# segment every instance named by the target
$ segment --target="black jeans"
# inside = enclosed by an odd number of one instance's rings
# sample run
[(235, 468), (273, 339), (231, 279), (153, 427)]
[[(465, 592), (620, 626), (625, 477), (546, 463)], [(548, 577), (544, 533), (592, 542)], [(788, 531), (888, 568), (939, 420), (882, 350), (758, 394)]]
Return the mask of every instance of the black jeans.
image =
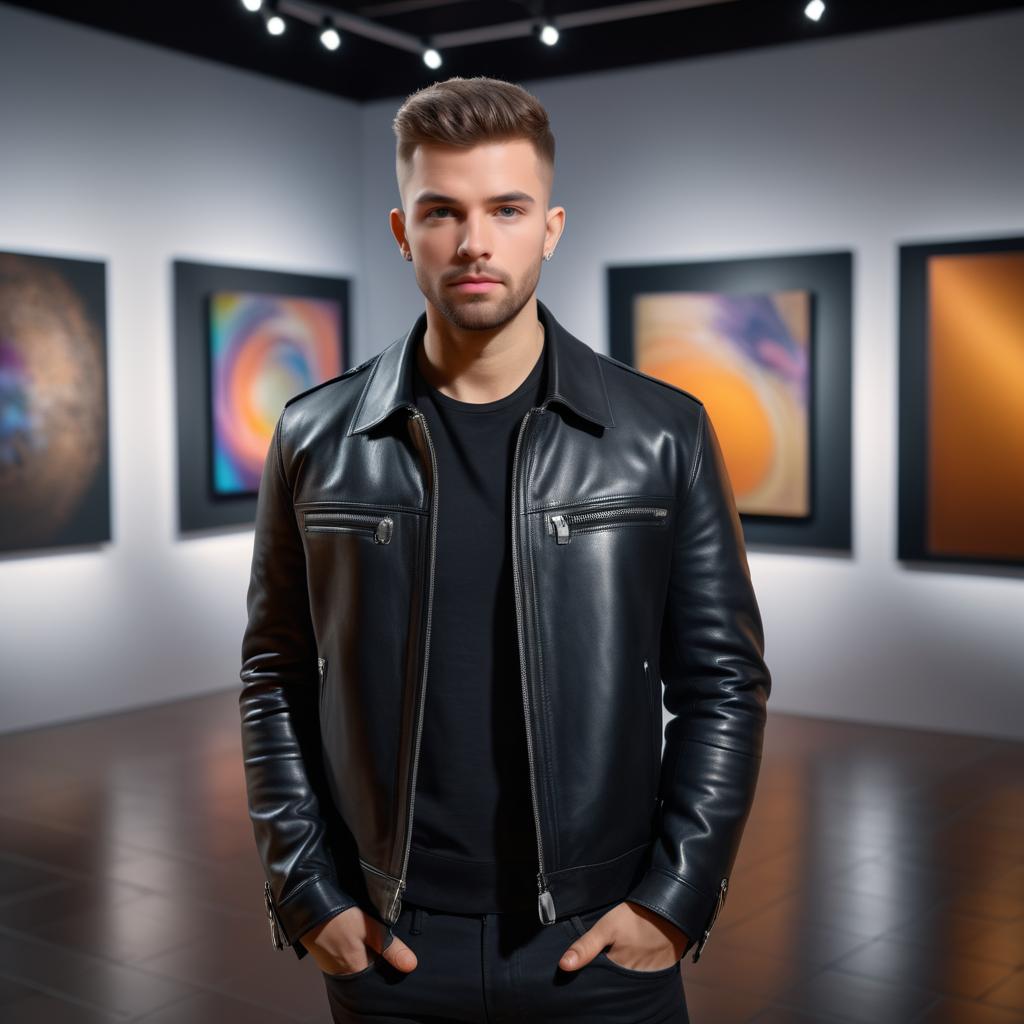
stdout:
[(385, 947), (395, 934), (417, 954), (418, 967), (407, 975), (373, 953), (367, 969), (346, 975), (323, 975), (335, 1024), (456, 1024), (559, 1024), (563, 1022), (601, 1022), (605, 1024), (689, 1024), (679, 963), (655, 971), (637, 971), (619, 965), (601, 951), (589, 964), (575, 971), (562, 971), (558, 962), (570, 944), (618, 901), (575, 915), (566, 915), (550, 926), (541, 925), (534, 910), (522, 913), (452, 914), (404, 903), (400, 918), (385, 932)]

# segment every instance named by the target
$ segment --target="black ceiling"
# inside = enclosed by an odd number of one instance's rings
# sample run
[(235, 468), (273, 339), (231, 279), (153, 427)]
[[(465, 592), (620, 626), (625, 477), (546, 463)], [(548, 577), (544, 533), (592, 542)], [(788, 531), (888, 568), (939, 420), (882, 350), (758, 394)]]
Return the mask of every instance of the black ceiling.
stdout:
[[(554, 48), (527, 37), (449, 48), (439, 69), (432, 71), (413, 53), (343, 31), (344, 45), (333, 54), (319, 44), (315, 27), (291, 18), (284, 36), (270, 37), (260, 16), (246, 11), (239, 0), (7, 0), (12, 4), (296, 83), (356, 101), (403, 96), (431, 82), (453, 76), (488, 75), (513, 81), (524, 81), (880, 29), (1024, 6), (1024, 0), (828, 0), (825, 16), (816, 24), (803, 15), (804, 0), (726, 0), (684, 10), (565, 29)], [(352, 13), (416, 36), (518, 20), (538, 14), (541, 0), (382, 0), (373, 4), (320, 0), (318, 5)], [(624, 0), (549, 0), (545, 7), (552, 18), (564, 13), (622, 6)]]

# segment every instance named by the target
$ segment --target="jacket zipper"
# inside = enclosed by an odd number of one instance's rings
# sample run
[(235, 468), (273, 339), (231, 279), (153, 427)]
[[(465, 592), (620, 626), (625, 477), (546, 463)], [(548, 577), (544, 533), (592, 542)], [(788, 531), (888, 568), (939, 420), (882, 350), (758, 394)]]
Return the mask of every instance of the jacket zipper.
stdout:
[(430, 565), (428, 584), (426, 623), (424, 633), (423, 670), (417, 714), (412, 767), (410, 774), (406, 831), (400, 879), (388, 917), (389, 923), (394, 925), (401, 913), (402, 897), (406, 887), (407, 871), (411, 845), (417, 773), (422, 731), (427, 683), (432, 603), (434, 584), (438, 509), (439, 505), (438, 490), (437, 461), (426, 418), (415, 406), (409, 406), (413, 411), (413, 418), (420, 422), (431, 462), (432, 490)]
[(587, 532), (624, 525), (661, 525), (666, 521), (667, 507), (651, 507), (634, 506), (610, 509), (597, 509), (588, 511), (559, 513), (550, 515), (547, 520), (547, 534), (554, 536), (557, 544), (567, 544), (571, 541), (573, 533)]
[(271, 886), (269, 881), (265, 881), (264, 891), (266, 911), (269, 922), (272, 940), (275, 949), (281, 950), (292, 944), (283, 938), (282, 931), (279, 926), (273, 899)]
[(393, 519), (389, 516), (349, 512), (320, 511), (308, 511), (304, 517), (304, 532), (366, 532), (373, 536), (375, 543), (385, 544), (390, 542), (393, 530)]
[(652, 763), (656, 786), (658, 785), (661, 754), (660, 741), (660, 735), (662, 723), (658, 721), (658, 714), (660, 708), (654, 697), (653, 688), (653, 682), (648, 659), (643, 658), (643, 668), (647, 691), (648, 703), (652, 728), (657, 721), (659, 736), (656, 740), (652, 733), (652, 741), (654, 745), (652, 751)]
[(546, 925), (555, 922), (556, 912), (553, 897), (548, 889), (544, 865), (544, 855), (535, 772), (535, 764), (530, 723), (530, 707), (527, 678), (527, 661), (523, 636), (522, 602), (520, 596), (519, 546), (518, 541), (519, 530), (518, 467), (523, 438), (529, 421), (535, 409), (530, 409), (523, 418), (517, 438), (512, 470), (512, 508), (513, 530), (512, 536), (513, 580), (520, 661), (530, 783), (533, 806), (538, 854), (538, 911), (541, 922)]
[(710, 920), (700, 940), (695, 949), (692, 959), (693, 964), (697, 962), (708, 940), (712, 929), (724, 903), (726, 897), (728, 885), (728, 878), (723, 877), (720, 882), (716, 903)]

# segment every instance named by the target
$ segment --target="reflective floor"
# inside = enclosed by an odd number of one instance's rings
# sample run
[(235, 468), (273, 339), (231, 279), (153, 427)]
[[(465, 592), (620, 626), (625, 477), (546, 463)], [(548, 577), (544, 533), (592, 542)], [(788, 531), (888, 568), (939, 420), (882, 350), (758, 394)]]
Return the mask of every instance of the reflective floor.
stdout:
[[(819, 1021), (870, 1024), (1012, 1024), (1024, 1023), (1024, 744), (770, 714), (759, 792), (721, 916), (699, 963), (684, 960), (682, 970), (692, 1024), (808, 1024)], [(324, 987), (312, 959), (272, 950), (262, 904), (262, 876), (246, 811), (235, 693), (0, 737), (0, 1018), (5, 1024), (137, 1021), (149, 1024), (274, 1024), (329, 1021)]]

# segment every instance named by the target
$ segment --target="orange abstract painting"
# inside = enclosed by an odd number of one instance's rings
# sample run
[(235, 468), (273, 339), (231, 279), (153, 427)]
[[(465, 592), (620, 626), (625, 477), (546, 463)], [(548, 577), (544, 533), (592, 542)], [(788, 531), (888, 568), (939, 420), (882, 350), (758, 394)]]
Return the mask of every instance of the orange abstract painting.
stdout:
[(991, 252), (931, 256), (928, 261), (927, 499), (927, 544), (932, 554), (1024, 560), (1024, 252)]
[(703, 402), (719, 438), (739, 512), (768, 516), (801, 517), (810, 515), (810, 400), (811, 294), (803, 289), (762, 294), (731, 294), (708, 292), (671, 292), (637, 295), (634, 300), (634, 357), (637, 368), (690, 392)]

